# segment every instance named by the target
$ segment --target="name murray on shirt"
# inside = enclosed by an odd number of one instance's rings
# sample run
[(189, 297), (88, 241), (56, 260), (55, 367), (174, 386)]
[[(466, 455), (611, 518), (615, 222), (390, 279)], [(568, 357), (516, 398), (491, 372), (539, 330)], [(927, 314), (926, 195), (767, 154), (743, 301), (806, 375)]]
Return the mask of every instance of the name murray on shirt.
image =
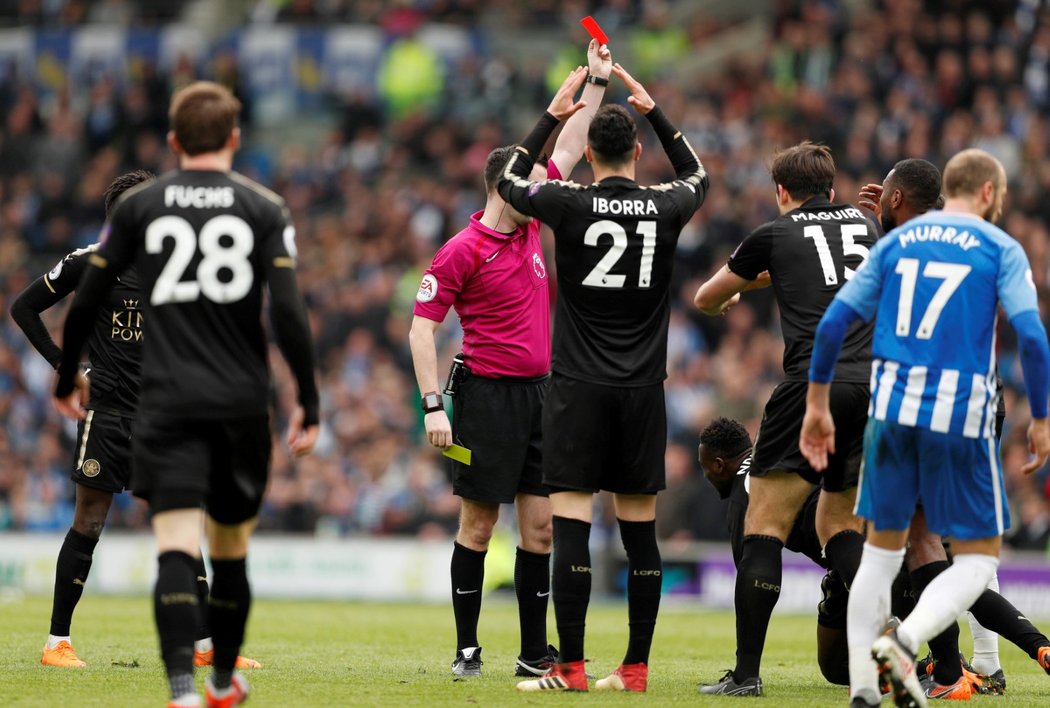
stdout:
[(906, 248), (910, 243), (925, 242), (936, 242), (958, 246), (965, 251), (981, 245), (981, 241), (965, 229), (961, 231), (951, 226), (944, 227), (936, 224), (924, 224), (912, 227), (898, 234), (898, 239), (901, 247)]

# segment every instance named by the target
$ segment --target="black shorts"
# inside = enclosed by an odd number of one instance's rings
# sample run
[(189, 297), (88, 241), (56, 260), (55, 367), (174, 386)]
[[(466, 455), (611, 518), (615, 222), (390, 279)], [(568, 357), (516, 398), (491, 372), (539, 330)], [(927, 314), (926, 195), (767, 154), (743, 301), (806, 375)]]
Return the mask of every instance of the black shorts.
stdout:
[(130, 486), (131, 472), (132, 418), (90, 409), (85, 418), (78, 422), (77, 443), (74, 456), (74, 467), (70, 478), (78, 484), (105, 492), (120, 493)]
[(594, 384), (554, 374), (543, 413), (543, 480), (551, 490), (595, 491), (604, 490), (620, 494), (655, 494), (666, 487), (664, 461), (667, 433), (663, 383), (640, 387)]
[(491, 379), (467, 374), (459, 384), (454, 399), (453, 442), (471, 450), (471, 465), (451, 460), (453, 491), (458, 496), (475, 501), (497, 503), (511, 503), (518, 493), (547, 496), (549, 491), (542, 483), (541, 450), (541, 413), (550, 377), (529, 380), (511, 379)]
[(825, 491), (840, 492), (857, 486), (860, 465), (863, 457), (863, 442), (870, 397), (869, 384), (837, 382), (831, 385), (830, 407), (835, 426), (835, 454), (829, 456), (827, 469), (822, 473), (814, 471), (799, 450), (799, 437), (806, 406), (807, 382), (786, 381), (778, 385), (766, 405), (755, 446), (751, 474), (755, 477), (761, 477), (772, 471), (780, 470), (797, 474), (810, 483), (821, 485)]
[(237, 419), (193, 420), (143, 416), (137, 421), (133, 446), (134, 465), (133, 486), (136, 495), (148, 500), (152, 513), (179, 509), (204, 507), (212, 518), (221, 524), (234, 525), (256, 516), (260, 507), (267, 482), (272, 445), (268, 414)]

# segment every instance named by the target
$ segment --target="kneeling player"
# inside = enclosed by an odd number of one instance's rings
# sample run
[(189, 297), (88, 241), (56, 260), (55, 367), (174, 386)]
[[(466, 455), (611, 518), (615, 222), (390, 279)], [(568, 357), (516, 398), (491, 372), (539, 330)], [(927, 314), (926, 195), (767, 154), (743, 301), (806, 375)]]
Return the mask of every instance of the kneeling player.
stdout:
[[(748, 505), (749, 473), (752, 443), (746, 430), (737, 420), (718, 417), (700, 433), (699, 459), (705, 477), (728, 503), (727, 521), (735, 564), (740, 561), (743, 543), (743, 522)], [(818, 663), (822, 674), (829, 683), (849, 685), (846, 633), (847, 587), (834, 570), (828, 570), (821, 582), (822, 597), (818, 607)], [(1050, 659), (1050, 640), (997, 592), (986, 590), (970, 610), (978, 622), (997, 631), (1032, 657), (1046, 670)], [(961, 666), (958, 690), (953, 690), (956, 680), (945, 683), (938, 679), (941, 667), (959, 666), (958, 630), (950, 628), (930, 642), (932, 657), (930, 661), (927, 682), (931, 689), (949, 689), (927, 691), (927, 696), (957, 699), (972, 692), (1001, 693), (1005, 683), (1000, 670), (990, 676)], [(785, 547), (806, 556), (824, 569), (827, 565), (816, 532), (816, 505), (820, 490), (816, 486), (796, 518)], [(893, 615), (905, 618), (914, 606), (915, 572), (923, 569), (932, 553), (922, 541), (921, 547), (912, 546), (909, 550), (910, 573), (903, 569), (895, 581), (891, 598)], [(913, 545), (922, 538), (933, 538), (942, 557), (945, 553), (938, 536), (916, 532), (912, 538)]]

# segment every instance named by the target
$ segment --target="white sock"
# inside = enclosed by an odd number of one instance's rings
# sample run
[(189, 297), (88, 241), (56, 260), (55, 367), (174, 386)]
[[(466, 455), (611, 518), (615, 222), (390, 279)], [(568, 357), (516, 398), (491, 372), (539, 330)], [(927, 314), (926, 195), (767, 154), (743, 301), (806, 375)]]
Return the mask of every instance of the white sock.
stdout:
[(850, 697), (861, 696), (870, 703), (878, 703), (881, 697), (878, 685), (876, 666), (871, 657), (871, 645), (876, 639), (890, 615), (891, 585), (899, 570), (904, 556), (904, 549), (893, 551), (880, 549), (865, 542), (860, 565), (850, 590), (847, 614), (847, 630), (849, 653)]
[(898, 638), (914, 653), (918, 646), (943, 631), (972, 605), (988, 585), (998, 566), (998, 557), (981, 554), (959, 554), (954, 557), (953, 564), (930, 582), (919, 599), (915, 608), (898, 629)]
[(211, 637), (207, 637), (195, 641), (194, 644), (195, 651), (200, 652), (205, 652), (213, 650), (213, 643)]
[(67, 642), (71, 644), (71, 640), (70, 636), (58, 636), (49, 634), (47, 642), (47, 648), (52, 649), (56, 647), (59, 643), (63, 641)]
[[(973, 652), (972, 665), (977, 672), (990, 675), (1001, 669), (998, 651), (998, 635), (979, 624), (971, 613), (967, 613), (973, 639)], [(998, 593), (999, 585), (997, 574), (993, 574), (992, 579), (988, 585), (988, 589)]]

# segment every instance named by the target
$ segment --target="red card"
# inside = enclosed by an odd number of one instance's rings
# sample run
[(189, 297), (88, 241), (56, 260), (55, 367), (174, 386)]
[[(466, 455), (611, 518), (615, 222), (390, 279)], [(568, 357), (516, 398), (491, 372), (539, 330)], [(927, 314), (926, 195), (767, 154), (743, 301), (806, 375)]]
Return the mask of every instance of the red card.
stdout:
[(608, 38), (595, 19), (591, 16), (588, 16), (579, 21), (595, 40), (597, 40), (600, 45), (608, 44)]

